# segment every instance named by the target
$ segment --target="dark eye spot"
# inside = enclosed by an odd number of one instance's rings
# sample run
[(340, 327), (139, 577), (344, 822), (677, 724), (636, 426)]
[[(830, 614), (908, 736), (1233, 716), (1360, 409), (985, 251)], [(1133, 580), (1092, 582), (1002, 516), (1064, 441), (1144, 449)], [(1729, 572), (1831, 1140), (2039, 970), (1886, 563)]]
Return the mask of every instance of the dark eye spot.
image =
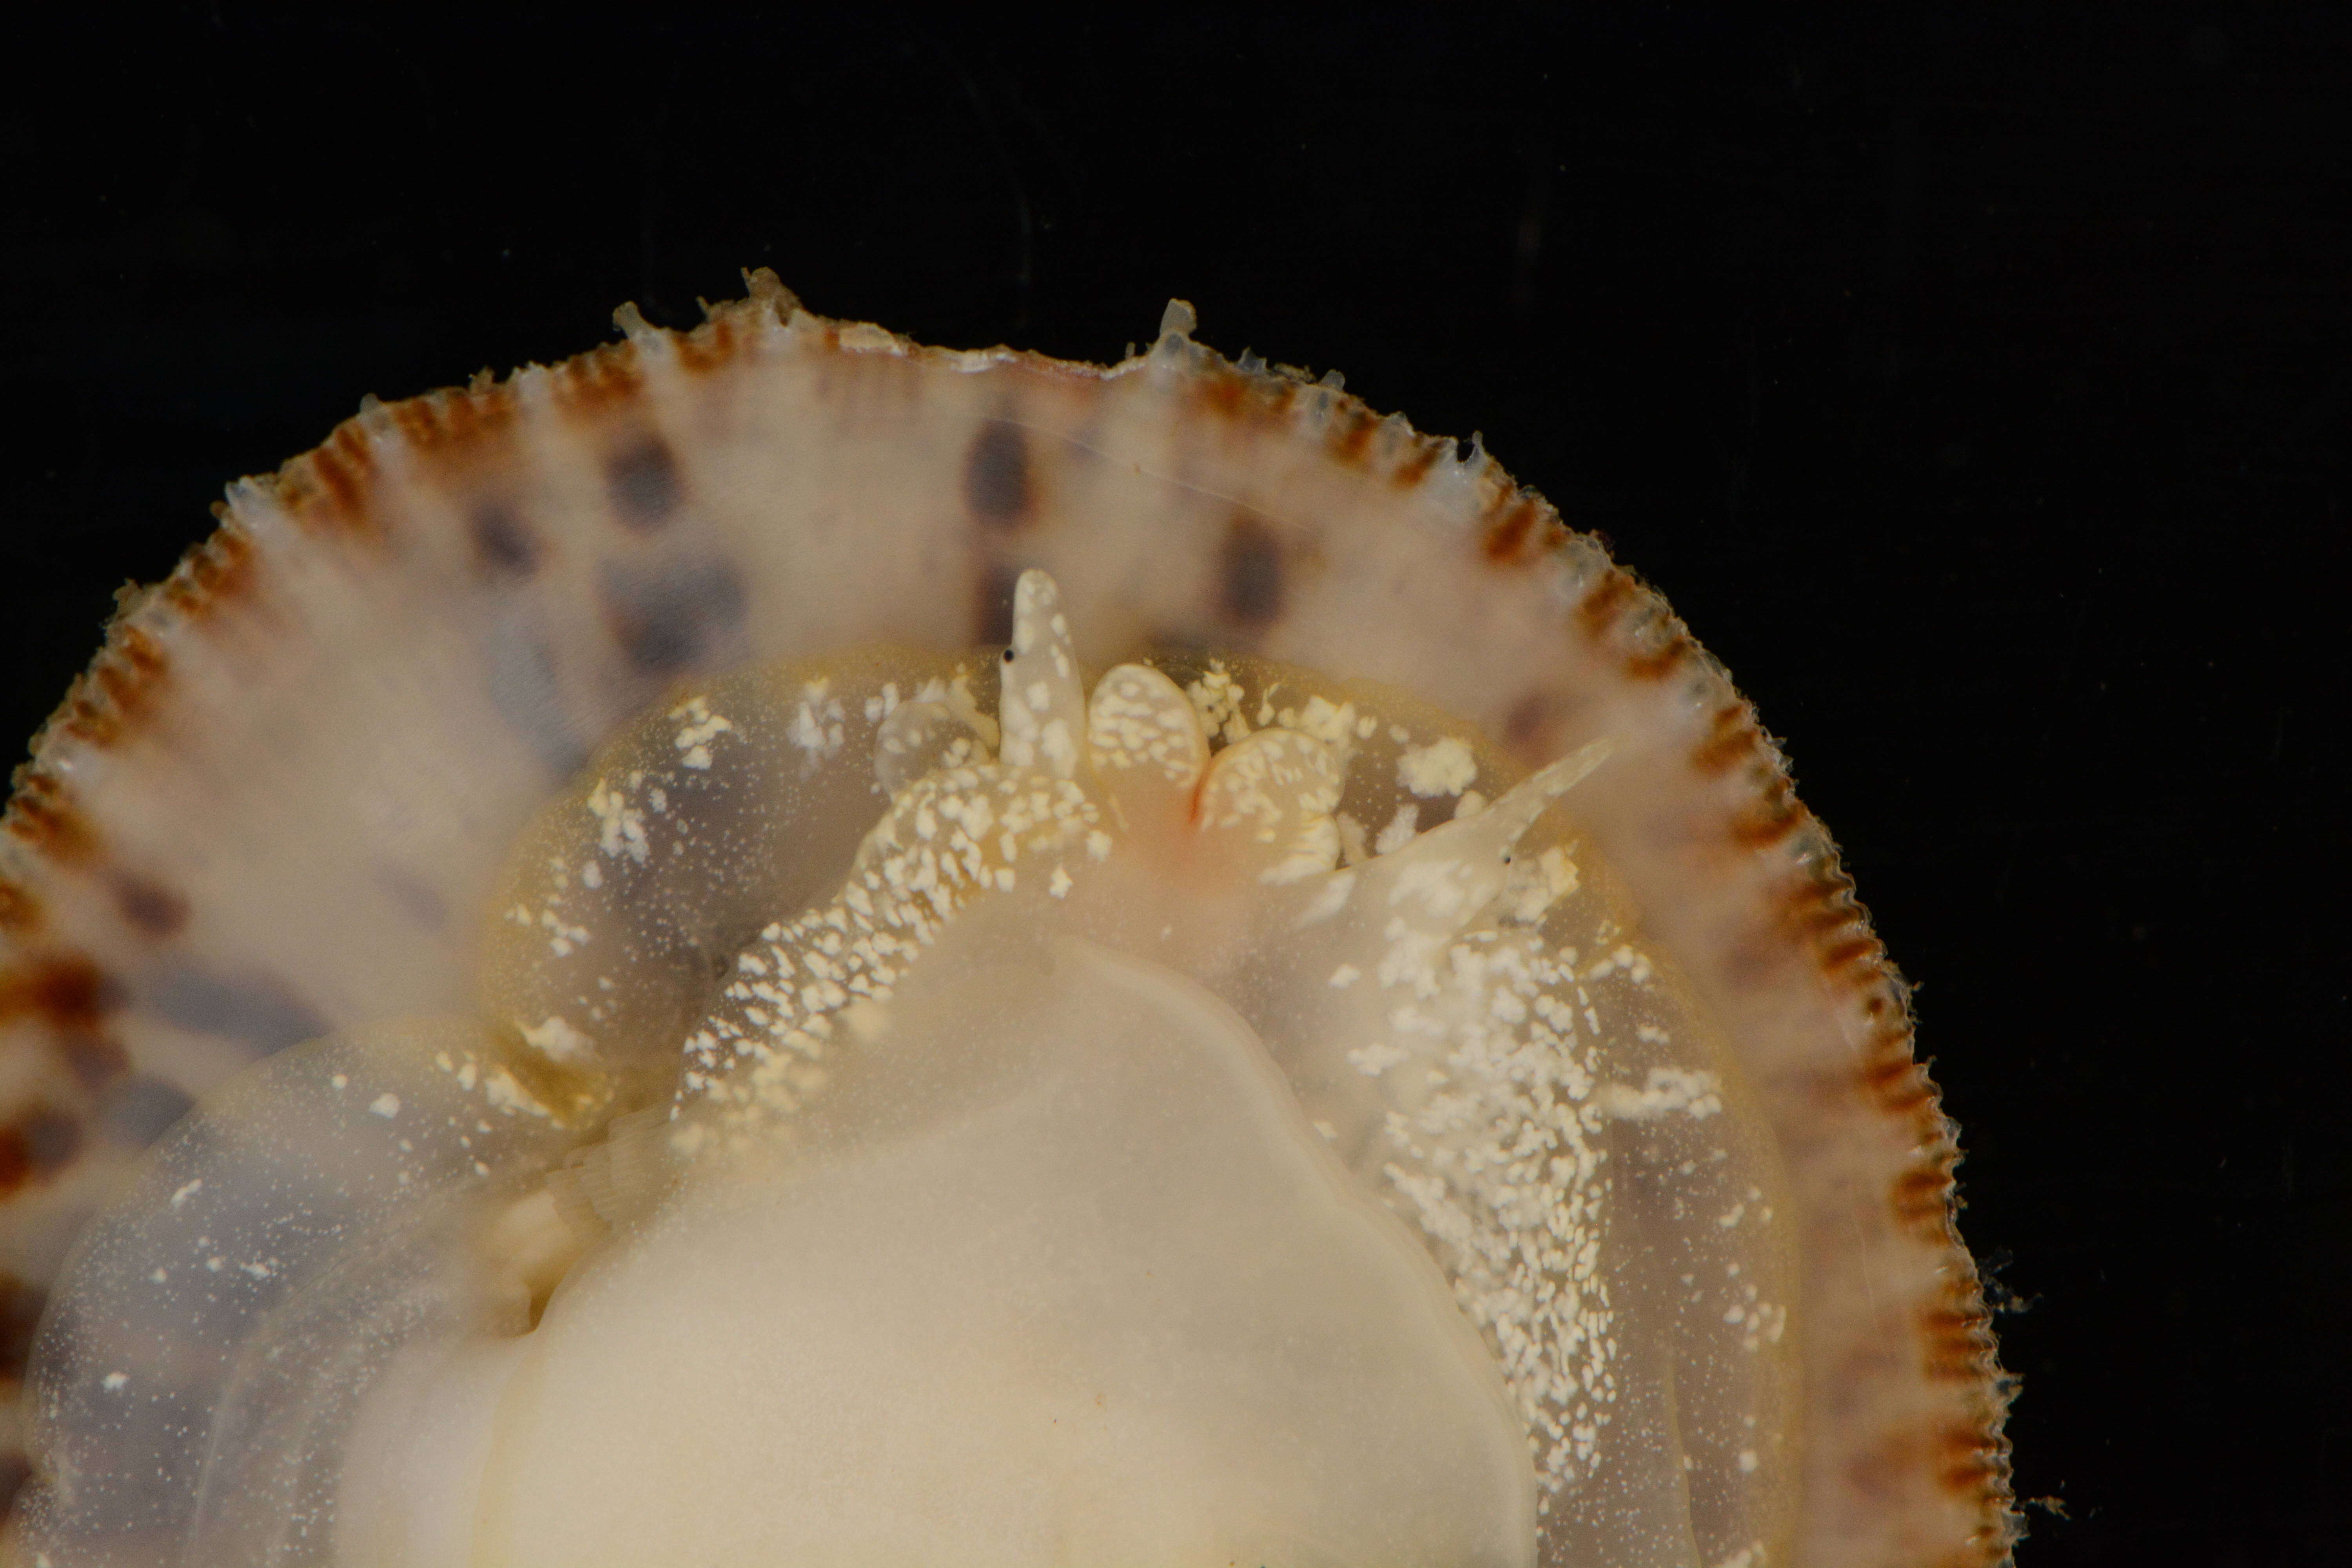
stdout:
[(967, 453), (963, 479), (966, 504), (974, 517), (986, 526), (1007, 531), (1018, 526), (1031, 508), (1034, 498), (1027, 444), (1018, 426), (992, 420), (983, 426)]
[(651, 532), (665, 527), (679, 502), (682, 487), (675, 457), (666, 443), (657, 436), (647, 435), (614, 455), (606, 464), (607, 487), (620, 521), (637, 531)]

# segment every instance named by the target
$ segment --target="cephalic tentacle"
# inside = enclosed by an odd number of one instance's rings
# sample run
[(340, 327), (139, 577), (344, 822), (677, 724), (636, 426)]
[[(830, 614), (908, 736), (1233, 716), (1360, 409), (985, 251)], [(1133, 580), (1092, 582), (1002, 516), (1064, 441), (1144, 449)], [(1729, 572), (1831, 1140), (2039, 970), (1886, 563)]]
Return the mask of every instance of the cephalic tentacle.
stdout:
[[(1107, 858), (1112, 846), (1081, 743), (1087, 733), (1083, 693), (1055, 585), (1044, 572), (1030, 572), (1016, 588), (1013, 643), (1005, 655), (1000, 708), (1003, 754), (990, 760), (963, 723), (940, 704), (915, 702), (895, 710), (877, 742), (877, 775), (893, 795), (891, 807), (861, 847), (847, 882), (832, 902), (768, 927), (737, 960), (737, 975), (709, 1016), (688, 1037), (677, 1110), (716, 1108), (718, 1123), (738, 1134), (788, 1116), (825, 1086), (841, 1026), (856, 1030), (868, 1009), (886, 1005), (907, 968), (972, 898), (1041, 884), (1052, 897), (1066, 896), (1080, 866)], [(709, 1128), (694, 1119), (679, 1133), (689, 1152), (709, 1141)], [(928, 757), (950, 763), (911, 777), (913, 764)]]
[(1046, 573), (1034, 569), (1024, 573), (1016, 584), (1012, 642), (1005, 653), (999, 715), (1003, 734), (1000, 757), (1010, 766), (1038, 768), (1062, 780), (1076, 777), (1086, 763), (1081, 747), (1087, 732), (1085, 701), (1066, 620), (1059, 608), (1059, 589)]
[(1444, 943), (1489, 911), (1510, 880), (1515, 851), (1530, 827), (1553, 804), (1605, 762), (1614, 746), (1602, 739), (1551, 763), (1520, 783), (1480, 813), (1431, 828), (1397, 850), (1335, 876), (1308, 907), (1307, 921), (1328, 918), (1350, 900), (1386, 910), (1401, 945), (1412, 948)]

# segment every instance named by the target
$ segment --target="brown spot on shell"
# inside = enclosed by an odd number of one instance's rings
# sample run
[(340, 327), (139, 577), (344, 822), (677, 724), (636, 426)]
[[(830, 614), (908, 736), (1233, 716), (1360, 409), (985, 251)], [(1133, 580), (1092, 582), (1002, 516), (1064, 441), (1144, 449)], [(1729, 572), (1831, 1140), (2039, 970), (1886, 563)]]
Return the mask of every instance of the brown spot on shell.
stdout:
[(625, 342), (606, 344), (562, 363), (551, 373), (554, 399), (570, 413), (584, 416), (637, 397), (646, 380), (635, 344)]
[(121, 1043), (99, 1034), (72, 1033), (57, 1036), (53, 1041), (61, 1060), (85, 1089), (95, 1093), (130, 1070), (130, 1057)]
[(1951, 1227), (1949, 1219), (1957, 1152), (1948, 1147), (1922, 1154), (1920, 1162), (1899, 1174), (1890, 1185), (1889, 1200), (1898, 1222), (1906, 1232), (1927, 1245), (1941, 1245)]
[(1695, 652), (1695, 645), (1655, 595), (1643, 587), (1630, 573), (1612, 565), (1587, 588), (1575, 611), (1578, 626), (1587, 640), (1596, 645), (1617, 645), (1621, 670), (1633, 679), (1659, 679), (1681, 666)]
[(0, 1382), (21, 1383), (40, 1320), (47, 1303), (44, 1289), (7, 1271), (0, 1269)]
[(1693, 643), (1686, 634), (1675, 629), (1670, 632), (1654, 647), (1636, 649), (1626, 656), (1622, 667), (1630, 678), (1644, 680), (1661, 679), (1671, 674), (1692, 654)]
[(1442, 438), (1423, 437), (1418, 441), (1390, 476), (1391, 482), (1399, 489), (1413, 489), (1423, 481), (1441, 456), (1444, 455), (1451, 443)]
[(646, 431), (628, 442), (605, 459), (606, 487), (616, 514), (624, 525), (640, 532), (655, 532), (666, 527), (682, 500), (684, 484), (674, 452), (659, 435)]
[(541, 547), (532, 531), (510, 503), (499, 500), (478, 503), (468, 515), (467, 529), (476, 564), (485, 577), (509, 581), (528, 578), (539, 568)]
[(82, 1126), (76, 1118), (49, 1107), (36, 1107), (18, 1116), (15, 1121), (0, 1129), (0, 1195), (9, 1194), (23, 1187), (47, 1179), (71, 1160), (82, 1142)]
[[(1848, 1478), (1859, 1492), (1880, 1495), (1898, 1493), (1916, 1488), (1923, 1472), (1938, 1487), (1975, 1500), (2007, 1500), (2007, 1463), (2000, 1450), (1972, 1426), (1963, 1422), (1946, 1422), (1931, 1425), (1889, 1428), (1874, 1447), (1860, 1453), (1852, 1461)], [(1969, 1563), (1996, 1561), (1998, 1555), (1979, 1557), (1964, 1551), (1957, 1560)]]
[(1783, 897), (1780, 907), (1781, 922), (1797, 939), (1813, 943), (1817, 958), (1832, 937), (1863, 928), (1861, 912), (1852, 895), (1852, 883), (1840, 866), (1816, 867), (1813, 875), (1793, 886)]
[(94, 855), (99, 842), (96, 831), (73, 802), (64, 783), (52, 773), (29, 767), (18, 774), (16, 794), (0, 826), (28, 847), (61, 865), (79, 865)]
[(15, 881), (0, 877), (0, 931), (21, 938), (37, 931), (42, 923), (40, 908), (33, 894)]
[(1733, 702), (1717, 710), (1711, 721), (1708, 732), (1689, 756), (1692, 766), (1702, 774), (1721, 775), (1743, 761), (1756, 759), (1761, 751), (1761, 737), (1751, 710), (1746, 703)]
[(1500, 737), (1507, 749), (1521, 758), (1549, 755), (1550, 733), (1556, 722), (1555, 702), (1547, 693), (1538, 690), (1520, 699), (1506, 714)]
[(9, 1451), (0, 1454), (0, 1521), (9, 1516), (16, 1497), (31, 1479), (33, 1468), (28, 1458), (21, 1452)]
[(371, 465), (366, 460), (363, 437), (347, 424), (314, 456), (312, 468), (315, 478), (331, 498), (336, 507), (348, 516), (359, 513)]
[(1918, 1562), (1922, 1568), (1989, 1568), (2009, 1562), (2014, 1532), (2009, 1506), (2012, 1496), (2005, 1447), (1965, 1419), (1889, 1429), (1871, 1448), (1858, 1455), (1847, 1468), (1846, 1480), (1861, 1494), (1894, 1498), (1917, 1492), (1923, 1478), (1930, 1487), (1962, 1499), (1980, 1522), (1965, 1543)]
[[(1832, 851), (1782, 896), (1779, 918), (1789, 938), (1806, 949), (1822, 978), (1832, 988), (1859, 995), (1861, 1010), (1873, 1024), (1853, 1081), (1875, 1113), (1905, 1123), (1914, 1146), (1928, 1152), (1895, 1179), (1891, 1203), (1898, 1224), (1923, 1244), (1939, 1247), (1958, 1246), (1953, 1220), (1953, 1169), (1958, 1156), (1927, 1065), (1917, 1060), (1903, 982), (1891, 966)], [(1786, 782), (1775, 780), (1762, 798), (1787, 802)]]
[(749, 597), (738, 571), (725, 560), (710, 558), (670, 562), (656, 571), (635, 570), (609, 562), (600, 576), (599, 594), (608, 627), (632, 666), (645, 675), (670, 675), (690, 665), (740, 622)]
[(1193, 385), (1193, 401), (1203, 410), (1223, 419), (1233, 419), (1241, 413), (1248, 384), (1240, 374), (1227, 366), (1217, 364), (1203, 368), (1196, 377)]
[(743, 331), (739, 325), (739, 311), (728, 309), (714, 310), (705, 305), (709, 319), (693, 331), (672, 338), (681, 368), (694, 374), (709, 374), (737, 358), (742, 350)]
[(1637, 593), (1632, 579), (1623, 571), (1612, 567), (1590, 587), (1578, 605), (1576, 615), (1586, 637), (1597, 641), (1605, 637), (1622, 615), (1631, 608)]
[(484, 454), (481, 449), (505, 432), (520, 417), (520, 405), (511, 387), (491, 382), (486, 373), (472, 388), (440, 390), (390, 405), (386, 411), (409, 447), (423, 456), (440, 457), (461, 452), (477, 462)]
[(114, 744), (129, 730), (153, 712), (168, 674), (168, 661), (156, 639), (136, 627), (119, 626), (89, 670), (75, 681), (55, 721), (69, 734), (100, 747)]
[(1036, 504), (1028, 444), (1020, 427), (1005, 420), (985, 421), (966, 452), (962, 474), (962, 489), (967, 509), (985, 527), (1002, 531), (1014, 531), (1029, 519)]
[(152, 939), (163, 940), (177, 934), (186, 924), (191, 915), (187, 899), (163, 885), (143, 878), (126, 874), (117, 877), (114, 891), (117, 907), (128, 924)]
[(1879, 1111), (1891, 1117), (1907, 1117), (1935, 1099), (1935, 1091), (1922, 1066), (1914, 1058), (1912, 1035), (1907, 1026), (1883, 1026), (1869, 1041), (1858, 1075), (1864, 1092)]
[(116, 1142), (134, 1149), (149, 1146), (193, 1107), (193, 1098), (179, 1087), (157, 1077), (133, 1072), (110, 1087), (98, 1106), (94, 1121), (104, 1136)]
[(1486, 560), (1498, 566), (1527, 566), (1538, 557), (1528, 547), (1530, 539), (1536, 535), (1544, 510), (1536, 499), (1523, 494), (1494, 514), (1485, 528), (1481, 546)]
[(1298, 379), (1292, 374), (1267, 371), (1264, 361), (1245, 351), (1237, 365), (1207, 361), (1199, 373), (1214, 385), (1206, 389), (1206, 406), (1226, 417), (1266, 426), (1280, 422), (1298, 401)]
[(1777, 844), (1796, 830), (1810, 816), (1783, 781), (1774, 780), (1759, 790), (1756, 797), (1733, 816), (1729, 834), (1736, 844), (1753, 850)]
[(1948, 1282), (1940, 1297), (1922, 1309), (1919, 1316), (1920, 1332), (1926, 1352), (1925, 1364), (1927, 1376), (1939, 1381), (1976, 1383), (1985, 1376), (1997, 1350), (1989, 1315), (1976, 1289), (1967, 1281)]
[(128, 1058), (121, 1046), (100, 1034), (104, 1016), (119, 1004), (118, 989), (92, 960), (77, 953), (42, 957), (0, 973), (0, 1023), (15, 1017), (31, 1017), (44, 1024), (62, 1059), (86, 1087), (95, 1089), (112, 1080), (127, 1067)]
[[(225, 525), (185, 554), (162, 587), (162, 595), (168, 604), (193, 620), (204, 619), (224, 605), (250, 595), (257, 566), (250, 540), (240, 529)], [(226, 513), (226, 507), (215, 504), (215, 515)]]
[[(1938, 1462), (1935, 1472), (1943, 1489), (1974, 1500), (2006, 1502), (2010, 1497), (2009, 1467), (2004, 1449), (1987, 1441), (1980, 1430), (1968, 1424), (1955, 1422), (1939, 1427), (1934, 1440)], [(1990, 1554), (1977, 1561), (1993, 1561)]]
[(1286, 595), (1286, 564), (1280, 540), (1265, 521), (1245, 511), (1237, 510), (1229, 523), (1219, 554), (1219, 608), (1224, 619), (1254, 630), (1268, 626), (1281, 613)]
[[(1349, 465), (1360, 464), (1365, 458), (1380, 420), (1364, 405), (1351, 397), (1340, 401), (1334, 406), (1327, 425), (1326, 446), (1335, 458)], [(1401, 484), (1413, 481), (1401, 479)]]
[(328, 1033), (330, 1026), (279, 981), (264, 973), (227, 974), (184, 964), (158, 968), (142, 978), (137, 994), (142, 1011), (179, 1028), (239, 1041), (263, 1055)]
[(279, 503), (300, 522), (312, 527), (368, 531), (382, 526), (365, 502), (376, 470), (365, 429), (358, 418), (340, 425), (321, 447), (284, 465), (274, 482)]
[(1880, 956), (1883, 952), (1881, 944), (1866, 930), (1853, 930), (1835, 940), (1824, 942), (1817, 949), (1816, 957), (1821, 970), (1832, 976), (1841, 976), (1864, 962)]

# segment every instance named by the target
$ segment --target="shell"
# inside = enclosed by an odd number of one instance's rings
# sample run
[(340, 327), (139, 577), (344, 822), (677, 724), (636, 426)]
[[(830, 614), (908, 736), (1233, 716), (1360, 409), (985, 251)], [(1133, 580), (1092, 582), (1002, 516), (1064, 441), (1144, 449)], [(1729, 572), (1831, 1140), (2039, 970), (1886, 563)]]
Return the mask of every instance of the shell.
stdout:
[(1661, 601), (1476, 447), (1423, 435), (1326, 384), (1202, 348), (1181, 303), (1148, 352), (1106, 370), (1011, 352), (950, 353), (808, 313), (768, 274), (751, 274), (751, 297), (677, 334), (619, 312), (627, 341), (509, 379), (363, 411), (274, 478), (234, 485), (218, 530), (159, 585), (131, 597), (20, 775), (0, 842), (0, 1260), (20, 1383), (30, 1327), (75, 1238), (144, 1147), (190, 1102), (254, 1058), (319, 1034), (471, 1006), (478, 922), (516, 835), (606, 739), (680, 684), (742, 666), (879, 642), (952, 655), (1008, 637), (1015, 577), (1041, 567), (1059, 582), (1083, 663), (1100, 669), (1145, 647), (1217, 649), (1395, 688), (1469, 723), (1528, 772), (1602, 737), (1618, 749), (1574, 795), (1577, 820), (1738, 1061), (1773, 1132), (1797, 1216), (1804, 1447), (1793, 1561), (1818, 1565), (2000, 1562), (2012, 1541), (2001, 1381), (1974, 1268), (1954, 1225), (1955, 1134), (1914, 1051), (1906, 991), (1755, 713)]

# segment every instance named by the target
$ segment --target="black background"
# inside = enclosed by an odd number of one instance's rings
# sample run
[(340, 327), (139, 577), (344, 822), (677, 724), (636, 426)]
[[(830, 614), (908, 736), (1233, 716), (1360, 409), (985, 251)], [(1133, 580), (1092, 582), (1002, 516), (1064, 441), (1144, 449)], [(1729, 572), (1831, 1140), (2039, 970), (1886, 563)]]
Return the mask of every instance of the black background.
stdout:
[(589, 347), (623, 299), (675, 326), (767, 264), (814, 308), (952, 345), (1012, 344), (1102, 361), (1150, 336), (1171, 294), (1198, 304), (1203, 342), (1346, 374), (1370, 403), (1487, 447), (1665, 593), (1788, 742), (1806, 800), (1834, 829), (1894, 956), (1918, 983), (1922, 1040), (1965, 1135), (1966, 1235), (1993, 1272), (2009, 1366), (2028, 1563), (2338, 1563), (2352, 1554), (2352, 1218), (2343, 820), (2347, 447), (2352, 433), (2352, 30), (2316, 9), (2018, 8), (1823, 22), (1685, 6), (1166, 18), (1108, 25), (705, 13), (673, 5), (615, 30), (565, 16), (492, 26), (385, 9), (284, 16), (228, 5), (152, 8), (14, 58), (5, 126), (0, 355), (0, 728), (28, 735), (92, 648), (115, 585), (163, 575), (226, 480), (312, 446), (369, 391), (388, 398)]

